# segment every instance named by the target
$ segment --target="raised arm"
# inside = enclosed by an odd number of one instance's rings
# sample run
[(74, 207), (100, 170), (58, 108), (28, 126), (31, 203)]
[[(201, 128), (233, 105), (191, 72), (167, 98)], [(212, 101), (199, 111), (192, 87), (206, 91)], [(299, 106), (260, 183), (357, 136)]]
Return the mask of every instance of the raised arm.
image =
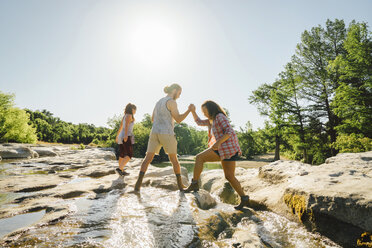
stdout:
[(177, 123), (181, 123), (187, 116), (190, 112), (189, 108), (186, 112), (182, 113), (184, 114), (179, 114), (179, 113), (176, 101), (172, 100), (170, 100), (167, 102), (167, 106), (170, 111), (172, 116)]
[(201, 120), (197, 114), (196, 111), (195, 106), (192, 104), (190, 104), (189, 109), (190, 109), (193, 116), (194, 120), (195, 121), (197, 125), (202, 126), (210, 126), (210, 123), (208, 119), (204, 120)]

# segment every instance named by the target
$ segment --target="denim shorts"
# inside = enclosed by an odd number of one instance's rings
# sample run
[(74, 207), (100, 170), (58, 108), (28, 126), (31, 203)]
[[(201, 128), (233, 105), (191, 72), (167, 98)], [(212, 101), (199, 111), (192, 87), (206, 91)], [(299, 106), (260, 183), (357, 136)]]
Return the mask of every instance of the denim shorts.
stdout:
[[(227, 159), (223, 159), (223, 161), (236, 161), (240, 160), (239, 154), (238, 152), (234, 154), (231, 158)], [(218, 150), (212, 150), (219, 156), (220, 156)]]

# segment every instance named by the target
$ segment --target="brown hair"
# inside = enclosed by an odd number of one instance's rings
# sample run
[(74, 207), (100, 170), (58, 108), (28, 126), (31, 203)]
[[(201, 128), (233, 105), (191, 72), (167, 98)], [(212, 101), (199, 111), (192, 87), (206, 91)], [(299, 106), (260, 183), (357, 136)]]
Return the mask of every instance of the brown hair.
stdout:
[(227, 116), (225, 112), (218, 104), (213, 101), (209, 100), (206, 100), (202, 105), (203, 108), (204, 106), (207, 110), (209, 115), (213, 120), (215, 119), (217, 114), (221, 113)]
[(182, 89), (180, 85), (176, 83), (171, 84), (173, 85), (167, 86), (164, 88), (164, 92), (168, 94), (170, 93), (175, 89), (180, 90)]
[(124, 113), (127, 114), (133, 114), (133, 109), (135, 109), (136, 111), (137, 108), (134, 104), (128, 103), (125, 108)]

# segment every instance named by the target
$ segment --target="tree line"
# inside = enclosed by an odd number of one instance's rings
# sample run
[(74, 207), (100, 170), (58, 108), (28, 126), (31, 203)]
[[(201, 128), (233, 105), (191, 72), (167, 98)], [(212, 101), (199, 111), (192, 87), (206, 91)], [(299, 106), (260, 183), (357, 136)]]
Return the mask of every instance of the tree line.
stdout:
[[(123, 115), (115, 116), (107, 121), (110, 128), (102, 127), (97, 127), (92, 124), (75, 124), (61, 120), (59, 117), (55, 117), (49, 110), (39, 110), (33, 111), (29, 109), (21, 109), (14, 107), (14, 94), (5, 94), (0, 91), (0, 143), (12, 142), (29, 143), (34, 143), (38, 141), (53, 143), (73, 144), (94, 145), (104, 147), (111, 147), (118, 148), (115, 139)], [(208, 136), (206, 131), (202, 131), (183, 123), (175, 125), (175, 131), (178, 143), (178, 153), (182, 155), (187, 154), (196, 154), (207, 147)], [(151, 116), (146, 114), (142, 121), (134, 124), (134, 133), (136, 142), (134, 146), (134, 157), (144, 157), (147, 147), (150, 132), (152, 127)], [(164, 151), (161, 151), (161, 159), (166, 157)]]
[[(261, 114), (268, 117), (263, 129), (253, 130), (251, 123), (247, 122), (246, 126), (236, 131), (244, 157), (249, 158), (257, 154), (263, 154), (269, 151), (275, 151), (275, 159), (279, 159), (281, 154), (289, 158), (313, 164), (323, 163), (327, 157), (335, 155), (339, 152), (359, 152), (372, 150), (372, 43), (371, 34), (366, 23), (351, 22), (347, 28), (343, 20), (334, 19), (334, 21), (328, 20), (323, 28), (319, 25), (303, 32), (301, 36), (301, 42), (297, 45), (295, 53), (274, 82), (262, 84), (259, 88), (253, 91), (249, 98), (250, 103), (255, 104)], [(96, 127), (91, 124), (74, 124), (63, 121), (46, 110), (34, 110), (14, 108), (14, 95), (0, 92), (0, 142), (14, 142), (33, 143), (37, 140), (56, 143), (77, 144), (117, 147), (115, 140), (122, 116), (115, 116), (107, 121), (110, 128)], [(182, 123), (175, 126), (179, 154), (196, 154), (207, 148), (208, 133)], [(142, 158), (145, 154), (152, 125), (151, 118), (147, 113), (142, 120), (134, 124), (134, 133), (136, 140), (134, 147), (134, 155)], [(160, 157), (166, 157), (163, 150)]]
[(328, 157), (335, 155), (339, 152), (358, 152), (372, 150), (372, 43), (371, 34), (366, 23), (351, 22), (347, 29), (343, 20), (336, 19), (332, 21), (327, 19), (325, 26), (317, 26), (303, 32), (301, 36), (301, 42), (297, 45), (295, 53), (274, 82), (262, 84), (249, 98), (250, 103), (257, 105), (259, 112), (263, 115), (268, 117), (267, 130), (274, 137), (275, 145), (275, 156), (278, 160), (280, 151), (292, 159), (301, 160), (314, 164), (320, 164)]

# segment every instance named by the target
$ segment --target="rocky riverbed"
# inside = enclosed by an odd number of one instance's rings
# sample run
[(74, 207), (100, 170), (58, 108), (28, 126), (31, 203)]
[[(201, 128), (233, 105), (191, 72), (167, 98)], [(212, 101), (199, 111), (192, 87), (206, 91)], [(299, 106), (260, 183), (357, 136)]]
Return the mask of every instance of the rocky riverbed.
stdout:
[[(4, 158), (0, 166), (0, 247), (315, 247), (358, 247), (356, 243), (368, 247), (372, 225), (372, 152), (353, 154), (342, 154), (328, 159), (326, 163), (319, 166), (313, 166), (293, 161), (278, 161), (253, 169), (236, 168), (236, 175), (251, 198), (251, 206), (243, 211), (236, 211), (232, 206), (238, 202), (238, 198), (224, 178), (222, 169), (204, 171), (201, 178), (202, 189), (198, 193), (186, 194), (176, 191), (176, 181), (171, 167), (160, 168), (150, 165), (140, 193), (134, 193), (133, 189), (139, 170), (141, 159), (133, 159), (126, 165), (130, 176), (120, 177), (113, 172), (118, 163), (112, 149), (86, 147), (82, 150), (69, 146), (54, 146), (6, 144), (0, 146), (0, 156)], [(188, 171), (184, 167), (181, 174), (185, 185), (189, 180)]]

